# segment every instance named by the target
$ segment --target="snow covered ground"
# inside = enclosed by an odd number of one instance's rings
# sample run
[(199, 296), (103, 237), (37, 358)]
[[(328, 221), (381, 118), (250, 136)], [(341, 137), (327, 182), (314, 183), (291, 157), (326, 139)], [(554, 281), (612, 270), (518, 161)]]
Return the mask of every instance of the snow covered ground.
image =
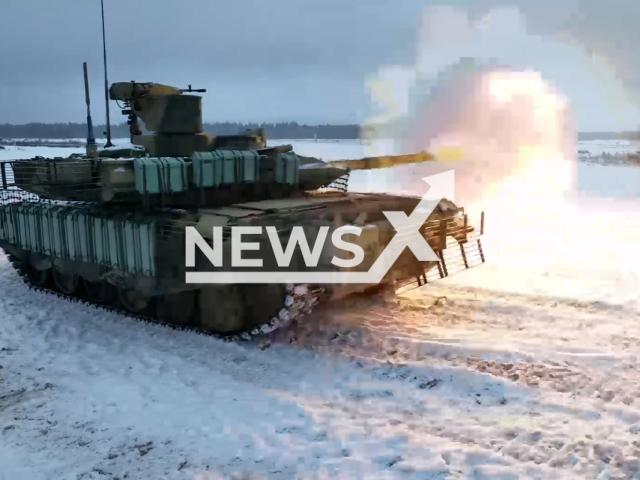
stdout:
[[(640, 353), (640, 240), (639, 169), (580, 164), (577, 181), (581, 194), (563, 202), (525, 205), (492, 205), (487, 208), (487, 264), (395, 298), (353, 303), (319, 312), (293, 330), (274, 335), (271, 347), (263, 351), (254, 343), (231, 344), (195, 334), (149, 325), (28, 290), (3, 258), (0, 265), (0, 479), (226, 479), (238, 472), (275, 480), (304, 479), (640, 479), (640, 374), (637, 367)], [(353, 142), (276, 142), (293, 144), (298, 153), (326, 158), (355, 158), (369, 148)], [(34, 155), (32, 148), (22, 150), (26, 159)]]
[[(608, 164), (624, 164), (629, 162), (628, 154), (637, 154), (640, 150), (640, 142), (624, 140), (596, 140), (592, 141), (580, 141), (578, 147), (578, 157), (581, 161), (589, 163)], [(634, 163), (638, 162), (638, 158), (633, 158)]]
[(632, 153), (640, 150), (640, 145), (638, 141), (620, 140), (592, 140), (588, 141), (580, 141), (578, 145), (579, 149), (583, 151), (588, 152), (593, 156), (601, 155), (604, 153), (616, 154), (617, 153)]

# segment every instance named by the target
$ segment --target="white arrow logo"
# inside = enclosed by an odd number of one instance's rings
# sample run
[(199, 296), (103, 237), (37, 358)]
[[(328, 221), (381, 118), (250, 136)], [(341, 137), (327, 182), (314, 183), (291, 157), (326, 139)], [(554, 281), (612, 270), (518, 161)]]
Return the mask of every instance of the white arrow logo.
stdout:
[(381, 281), (407, 246), (419, 261), (436, 261), (440, 260), (419, 230), (444, 197), (454, 201), (454, 170), (422, 178), (431, 187), (418, 204), (409, 217), (402, 211), (383, 212), (397, 233), (375, 262), (367, 272), (346, 272), (342, 271), (326, 272), (186, 272), (186, 283), (215, 283), (219, 284), (272, 283), (345, 284), (376, 284)]

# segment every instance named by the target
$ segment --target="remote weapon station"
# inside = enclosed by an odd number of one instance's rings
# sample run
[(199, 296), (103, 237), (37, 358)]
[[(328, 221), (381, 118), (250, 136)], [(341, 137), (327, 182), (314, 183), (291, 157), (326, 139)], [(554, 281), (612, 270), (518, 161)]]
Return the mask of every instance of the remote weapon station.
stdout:
[[(313, 272), (368, 271), (397, 232), (383, 212), (396, 211), (410, 215), (421, 199), (397, 195), (348, 192), (349, 172), (434, 160), (428, 153), (328, 162), (296, 154), (290, 145), (268, 146), (263, 130), (250, 131), (235, 135), (210, 135), (202, 131), (201, 90), (181, 89), (156, 83), (116, 82), (109, 87), (109, 99), (119, 102), (130, 126), (131, 145), (98, 149), (92, 132), (85, 64), (85, 83), (89, 132), (86, 153), (63, 158), (37, 158), (0, 162), (0, 245), (27, 283), (36, 288), (110, 308), (132, 316), (238, 338), (302, 315), (329, 293), (333, 299), (382, 287), (398, 289), (416, 286), (485, 261), (479, 237), (484, 227), (472, 228), (463, 210), (444, 198), (418, 230), (440, 259), (420, 262), (406, 247), (380, 282), (374, 284), (194, 283), (186, 281), (189, 272), (206, 272), (210, 278), (231, 272)], [(335, 229), (348, 225), (360, 227), (361, 232), (344, 236), (352, 246), (351, 253), (337, 248), (330, 240)], [(240, 252), (232, 251), (238, 227), (253, 227), (242, 241), (245, 248)], [(356, 267), (346, 267), (334, 259), (352, 260), (356, 245), (365, 255)], [(233, 266), (233, 259), (261, 261), (262, 266)], [(142, 134), (141, 120), (150, 134)], [(295, 246), (296, 239), (310, 246)]]

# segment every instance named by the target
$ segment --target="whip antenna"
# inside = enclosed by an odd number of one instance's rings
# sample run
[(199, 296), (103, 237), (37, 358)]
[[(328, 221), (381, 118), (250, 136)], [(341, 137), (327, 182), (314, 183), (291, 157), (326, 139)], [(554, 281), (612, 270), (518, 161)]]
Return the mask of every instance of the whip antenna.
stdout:
[(85, 99), (87, 110), (87, 139), (86, 150), (87, 156), (92, 158), (97, 157), (97, 148), (94, 135), (91, 115), (90, 110), (90, 101), (89, 88), (87, 68), (87, 64), (85, 61), (83, 64), (84, 81), (85, 93)]
[(108, 88), (107, 65), (107, 57), (106, 48), (105, 31), (104, 8), (104, 0), (101, 0), (102, 26), (103, 48), (104, 77), (105, 89), (106, 118), (106, 135), (107, 139), (105, 147), (109, 147), (113, 146), (111, 139), (110, 118), (109, 105)]

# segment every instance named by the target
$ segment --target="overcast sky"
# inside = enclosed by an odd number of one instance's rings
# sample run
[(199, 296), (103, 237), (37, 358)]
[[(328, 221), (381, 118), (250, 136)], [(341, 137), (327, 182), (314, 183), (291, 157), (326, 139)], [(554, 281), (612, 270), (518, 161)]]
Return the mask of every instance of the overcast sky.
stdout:
[[(109, 81), (152, 81), (184, 87), (208, 88), (203, 100), (205, 121), (294, 121), (310, 123), (357, 123), (376, 113), (366, 82), (396, 70), (398, 83), (417, 67), (426, 75), (434, 75), (463, 56), (493, 58), (503, 63), (537, 70), (569, 99), (580, 131), (636, 129), (640, 127), (640, 27), (640, 0), (463, 0), (440, 2), (420, 0), (172, 0), (105, 0)], [(81, 62), (88, 61), (94, 123), (103, 123), (104, 111), (100, 0), (24, 0), (0, 2), (0, 123), (84, 121), (85, 113)], [(438, 5), (453, 5), (459, 13), (425, 24), (425, 10)], [(480, 39), (469, 25), (482, 19), (487, 26)], [(112, 102), (112, 122), (125, 120)]]

